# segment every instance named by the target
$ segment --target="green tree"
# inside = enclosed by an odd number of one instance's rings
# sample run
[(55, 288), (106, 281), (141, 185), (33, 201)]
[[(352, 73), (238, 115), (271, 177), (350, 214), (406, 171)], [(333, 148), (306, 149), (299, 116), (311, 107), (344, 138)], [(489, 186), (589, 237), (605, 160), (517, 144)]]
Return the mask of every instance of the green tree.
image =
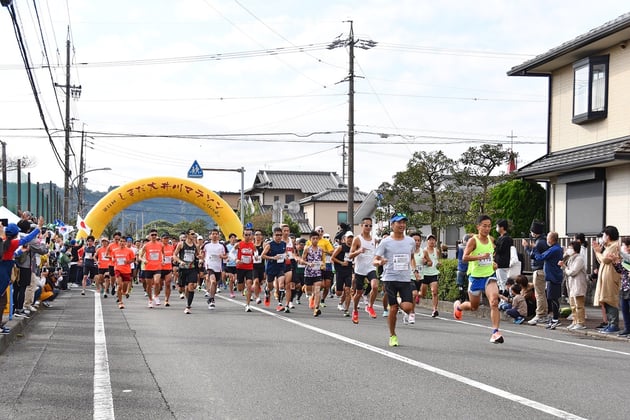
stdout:
[(456, 162), (445, 155), (442, 151), (430, 152), (421, 151), (415, 153), (408, 163), (406, 170), (396, 173), (392, 184), (384, 183), (378, 188), (383, 197), (380, 203), (391, 212), (405, 212), (409, 217), (411, 226), (431, 225), (435, 234), (444, 221), (439, 217), (443, 210), (442, 204), (451, 200), (448, 196), (446, 185), (452, 180), (452, 174), (456, 168)]
[(273, 223), (272, 220), (272, 212), (264, 213), (258, 213), (251, 216), (251, 221), (255, 229), (261, 230), (265, 236), (271, 236)]
[(504, 219), (509, 220), (511, 235), (516, 237), (523, 236), (527, 236), (529, 231), (532, 220), (545, 220), (546, 196), (545, 190), (537, 183), (519, 179), (514, 179), (502, 183), (490, 189), (489, 193), (488, 212), (494, 222), (499, 219)]
[(511, 176), (503, 172), (497, 174), (497, 170), (502, 165), (506, 164), (510, 158), (514, 153), (510, 150), (504, 150), (502, 144), (496, 145), (485, 144), (478, 147), (470, 147), (461, 156), (459, 162), (463, 167), (455, 173), (455, 177), (459, 186), (468, 191), (473, 198), (469, 218), (473, 218), (480, 214), (488, 213), (486, 208), (489, 198), (489, 189), (494, 185), (507, 179)]

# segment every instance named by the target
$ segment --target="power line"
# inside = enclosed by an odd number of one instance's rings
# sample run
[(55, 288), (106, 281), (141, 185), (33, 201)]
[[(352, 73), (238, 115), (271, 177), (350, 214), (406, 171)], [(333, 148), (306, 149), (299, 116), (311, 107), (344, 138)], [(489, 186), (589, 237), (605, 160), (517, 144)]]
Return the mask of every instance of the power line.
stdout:
[[(235, 3), (244, 10), (251, 16), (259, 22), (277, 36), (291, 45), (297, 47), (296, 45), (277, 31), (270, 26), (242, 4), (239, 0), (234, 0)], [(311, 54), (307, 51), (304, 51), (305, 54), (314, 59), (319, 63), (322, 63), (338, 69), (346, 69), (340, 66), (329, 63)]]
[(30, 85), (34, 96), (41, 120), (44, 126), (44, 130), (45, 130), (54, 155), (61, 168), (65, 171), (67, 168), (64, 164), (53, 140), (45, 118), (42, 104), (39, 97), (38, 91), (33, 73), (31, 69), (30, 61), (28, 55), (26, 46), (19, 26), (17, 20), (16, 11), (13, 4), (10, 4), (7, 8), (12, 21), (16, 38)]

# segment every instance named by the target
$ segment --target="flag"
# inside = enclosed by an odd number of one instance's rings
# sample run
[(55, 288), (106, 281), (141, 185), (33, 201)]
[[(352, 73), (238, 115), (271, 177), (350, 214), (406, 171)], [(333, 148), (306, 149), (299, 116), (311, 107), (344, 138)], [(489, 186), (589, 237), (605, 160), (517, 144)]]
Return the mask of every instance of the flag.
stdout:
[(77, 215), (77, 222), (76, 226), (79, 231), (83, 231), (87, 234), (89, 235), (91, 232), (91, 228), (87, 225), (82, 217), (78, 214)]
[(515, 154), (511, 153), (510, 156), (507, 167), (507, 173), (509, 174), (517, 170), (516, 158)]

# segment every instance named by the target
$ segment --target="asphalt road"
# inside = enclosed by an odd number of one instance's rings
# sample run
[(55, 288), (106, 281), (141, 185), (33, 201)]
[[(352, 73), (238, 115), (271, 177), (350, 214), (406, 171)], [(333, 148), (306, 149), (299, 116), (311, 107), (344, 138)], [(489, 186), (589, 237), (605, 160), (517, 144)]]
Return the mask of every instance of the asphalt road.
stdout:
[(53, 307), (40, 312), (28, 325), (24, 334), (0, 356), (1, 388), (0, 419), (143, 419), (243, 419), (258, 418), (291, 419), (476, 418), (496, 419), (585, 418), (627, 419), (628, 415), (630, 344), (626, 341), (607, 341), (524, 325), (502, 324), (505, 344), (490, 344), (489, 320), (465, 316), (463, 321), (454, 321), (448, 312), (433, 320), (425, 309), (418, 309), (417, 324), (396, 326), (401, 347), (389, 348), (385, 319), (370, 319), (364, 311), (357, 326), (336, 310), (336, 300), (328, 300), (321, 316), (314, 319), (306, 304), (299, 305), (291, 314), (276, 313), (272, 307), (256, 306), (252, 313), (244, 313), (242, 296), (232, 300), (221, 294), (215, 311), (209, 312), (201, 293), (196, 293), (192, 315), (183, 314), (184, 302), (175, 296), (171, 307), (148, 309), (141, 292), (134, 292), (123, 310), (117, 309), (114, 299), (97, 299), (91, 292), (82, 297), (77, 289), (64, 292)]

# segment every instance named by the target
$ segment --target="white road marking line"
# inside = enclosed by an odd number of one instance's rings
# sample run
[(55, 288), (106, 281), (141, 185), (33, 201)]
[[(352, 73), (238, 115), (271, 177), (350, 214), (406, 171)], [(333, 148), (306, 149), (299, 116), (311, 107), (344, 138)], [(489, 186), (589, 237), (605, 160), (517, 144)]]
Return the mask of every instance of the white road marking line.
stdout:
[(100, 294), (94, 293), (95, 324), (94, 325), (94, 342), (95, 346), (94, 359), (93, 404), (94, 408), (93, 419), (115, 420), (108, 358), (105, 331)]
[[(470, 386), (480, 390), (523, 405), (562, 419), (585, 419), (574, 414), (565, 411), (503, 390), (451, 372), (438, 368), (369, 344), (298, 321), (262, 308), (252, 307), (252, 309), (265, 314), (301, 327), (338, 340), (385, 356), (390, 358), (447, 378)], [(223, 299), (243, 306), (246, 304), (235, 300), (221, 296), (217, 296)]]
[[(630, 352), (626, 352), (580, 343), (573, 342), (564, 340), (546, 337), (518, 331), (501, 328), (501, 331), (508, 332), (515, 335), (519, 335), (531, 338), (563, 344), (595, 350), (604, 352), (613, 353), (625, 356), (630, 356)], [(483, 325), (468, 321), (449, 319), (441, 317), (438, 317), (438, 319), (449, 322), (454, 322), (468, 325), (480, 328), (488, 329), (492, 329), (492, 326)], [(416, 313), (417, 316), (430, 317), (430, 315)], [(523, 326), (524, 329), (532, 326)]]

